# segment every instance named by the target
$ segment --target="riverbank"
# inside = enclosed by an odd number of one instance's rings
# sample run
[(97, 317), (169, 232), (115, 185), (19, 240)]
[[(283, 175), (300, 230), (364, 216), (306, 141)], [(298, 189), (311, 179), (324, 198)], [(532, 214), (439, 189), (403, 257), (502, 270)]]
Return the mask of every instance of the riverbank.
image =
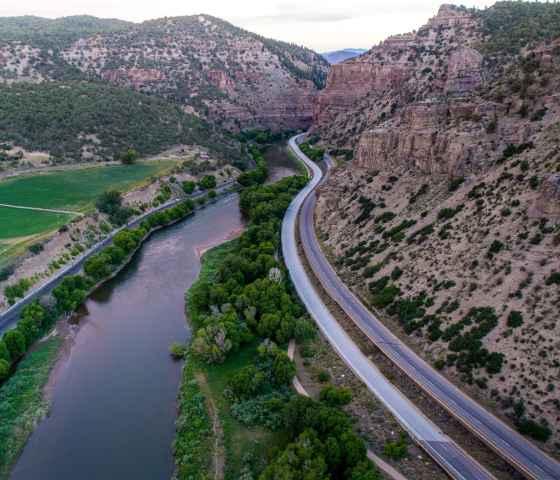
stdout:
[[(378, 480), (379, 474), (367, 457), (364, 441), (353, 431), (352, 420), (339, 408), (350, 400), (348, 391), (326, 384), (317, 401), (297, 395), (291, 388), (296, 368), (286, 352), (287, 342), (293, 338), (303, 343), (315, 336), (315, 330), (298, 300), (286, 275), (285, 267), (278, 258), (281, 220), (292, 199), (306, 182), (305, 177), (290, 177), (271, 185), (256, 186), (241, 193), (240, 208), (250, 223), (240, 238), (207, 253), (203, 259), (203, 272), (186, 296), (188, 315), (194, 332), (183, 377), (183, 385), (193, 385), (190, 394), (181, 395), (175, 445), (176, 476), (179, 480), (209, 478), (231, 480), (242, 478), (301, 478), (304, 474), (319, 478), (340, 478), (340, 472), (368, 480)], [(200, 445), (211, 446), (193, 472), (190, 460)], [(199, 422), (193, 414), (201, 405), (205, 406), (205, 422), (197, 429), (184, 427)], [(220, 428), (209, 428), (218, 422)]]
[[(62, 317), (56, 324), (47, 341), (50, 346), (55, 341), (57, 346), (54, 352), (51, 348), (48, 356), (40, 355), (44, 349), (45, 340), (39, 341), (19, 364), (11, 378), (0, 388), (0, 412), (3, 408), (13, 416), (14, 422), (3, 422), (0, 431), (0, 462), (0, 479), (7, 478), (11, 467), (17, 459), (31, 433), (48, 412), (49, 395), (43, 390), (49, 378), (50, 373), (59, 370), (59, 365), (63, 363), (67, 352), (71, 351), (77, 333), (78, 327), (69, 323), (68, 318)], [(115, 269), (108, 275), (90, 287), (84, 297), (90, 297), (108, 283), (114, 280), (125, 269), (129, 266), (145, 243), (157, 232), (170, 227), (194, 215), (194, 211), (187, 209), (184, 213), (162, 225), (157, 223), (140, 238), (135, 246)], [(27, 357), (32, 359), (38, 356), (44, 359), (40, 370), (37, 375), (30, 375), (27, 366)], [(207, 205), (198, 205), (199, 211)], [(11, 385), (18, 385), (18, 389), (13, 389)], [(219, 200), (215, 198), (209, 205)], [(30, 392), (22, 396), (22, 391)], [(51, 376), (50, 384), (54, 383)], [(31, 360), (31, 365), (37, 365)]]

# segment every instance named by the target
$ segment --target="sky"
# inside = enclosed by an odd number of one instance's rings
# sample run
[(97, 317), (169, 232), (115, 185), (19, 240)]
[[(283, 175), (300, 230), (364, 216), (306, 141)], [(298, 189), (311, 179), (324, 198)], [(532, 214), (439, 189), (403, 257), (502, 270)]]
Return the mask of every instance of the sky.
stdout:
[[(155, 18), (205, 13), (219, 17), (241, 27), (268, 37), (303, 45), (319, 52), (348, 48), (370, 48), (390, 35), (408, 32), (418, 28), (437, 12), (438, 6), (445, 1), (420, 0), (235, 0), (50, 0), (0, 0), (0, 16), (34, 15), (52, 18), (72, 15), (87, 14), (105, 18), (117, 18), (136, 22)], [(475, 6), (481, 8), (494, 4), (493, 0), (465, 0), (458, 2), (469, 7)]]

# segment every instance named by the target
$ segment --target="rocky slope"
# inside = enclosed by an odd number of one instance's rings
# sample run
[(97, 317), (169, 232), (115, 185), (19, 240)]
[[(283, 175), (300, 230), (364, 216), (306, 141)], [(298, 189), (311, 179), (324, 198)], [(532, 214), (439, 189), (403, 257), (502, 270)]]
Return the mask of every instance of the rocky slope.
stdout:
[[(234, 130), (242, 128), (268, 128), (273, 130), (306, 128), (310, 125), (315, 98), (325, 79), (328, 65), (324, 59), (310, 50), (257, 36), (216, 18), (204, 15), (167, 18), (136, 24), (88, 18), (89, 22), (68, 20), (54, 25), (48, 24), (53, 34), (24, 34), (25, 18), (3, 25), (10, 18), (0, 22), (0, 79), (9, 82), (24, 80), (38, 82), (50, 79), (85, 79), (108, 82), (144, 92), (157, 94), (179, 103), (185, 110)], [(18, 24), (23, 32), (18, 37)]]
[[(436, 16), (417, 32), (390, 38), (361, 57), (334, 66), (315, 109), (314, 131), (334, 153), (352, 161), (341, 165), (321, 192), (316, 215), (318, 229), (340, 272), (380, 316), (438, 368), (484, 400), (496, 413), (506, 415), (523, 433), (546, 442), (546, 448), (558, 454), (560, 421), (559, 367), (560, 327), (556, 319), (560, 298), (560, 96), (560, 6), (503, 2), (483, 13), (444, 5)], [(503, 32), (525, 32), (528, 18), (533, 26), (525, 37), (534, 40), (519, 49), (510, 48), (521, 43), (514, 36), (504, 49)], [(547, 36), (532, 39), (535, 29)], [(546, 28), (538, 30), (540, 19), (546, 22)]]

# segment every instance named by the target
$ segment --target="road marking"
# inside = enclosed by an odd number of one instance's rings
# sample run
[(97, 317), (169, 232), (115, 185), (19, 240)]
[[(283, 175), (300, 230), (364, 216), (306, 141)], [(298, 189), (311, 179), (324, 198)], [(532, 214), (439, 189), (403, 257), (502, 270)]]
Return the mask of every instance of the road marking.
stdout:
[(63, 210), (34, 207), (30, 207), (18, 205), (0, 203), (0, 207), (28, 210), (35, 211), (51, 213), (66, 214), (78, 216), (82, 216), (85, 215), (79, 212)]

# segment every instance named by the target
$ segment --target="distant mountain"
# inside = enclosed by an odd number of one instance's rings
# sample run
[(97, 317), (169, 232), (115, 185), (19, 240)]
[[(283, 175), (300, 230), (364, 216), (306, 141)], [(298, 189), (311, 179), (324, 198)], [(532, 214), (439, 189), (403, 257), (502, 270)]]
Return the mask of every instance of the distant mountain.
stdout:
[(37, 83), (48, 80), (67, 81), (79, 80), (105, 82), (164, 97), (180, 106), (186, 111), (230, 130), (261, 128), (276, 130), (308, 128), (312, 119), (314, 101), (325, 80), (330, 65), (318, 54), (302, 47), (261, 37), (207, 14), (152, 20), (138, 24), (83, 16), (51, 20), (34, 17), (0, 18), (0, 83), (26, 82)]
[(339, 50), (335, 51), (327, 52), (321, 54), (324, 59), (331, 64), (336, 64), (358, 56), (368, 51), (365, 49), (360, 49), (346, 48), (348, 49)]

